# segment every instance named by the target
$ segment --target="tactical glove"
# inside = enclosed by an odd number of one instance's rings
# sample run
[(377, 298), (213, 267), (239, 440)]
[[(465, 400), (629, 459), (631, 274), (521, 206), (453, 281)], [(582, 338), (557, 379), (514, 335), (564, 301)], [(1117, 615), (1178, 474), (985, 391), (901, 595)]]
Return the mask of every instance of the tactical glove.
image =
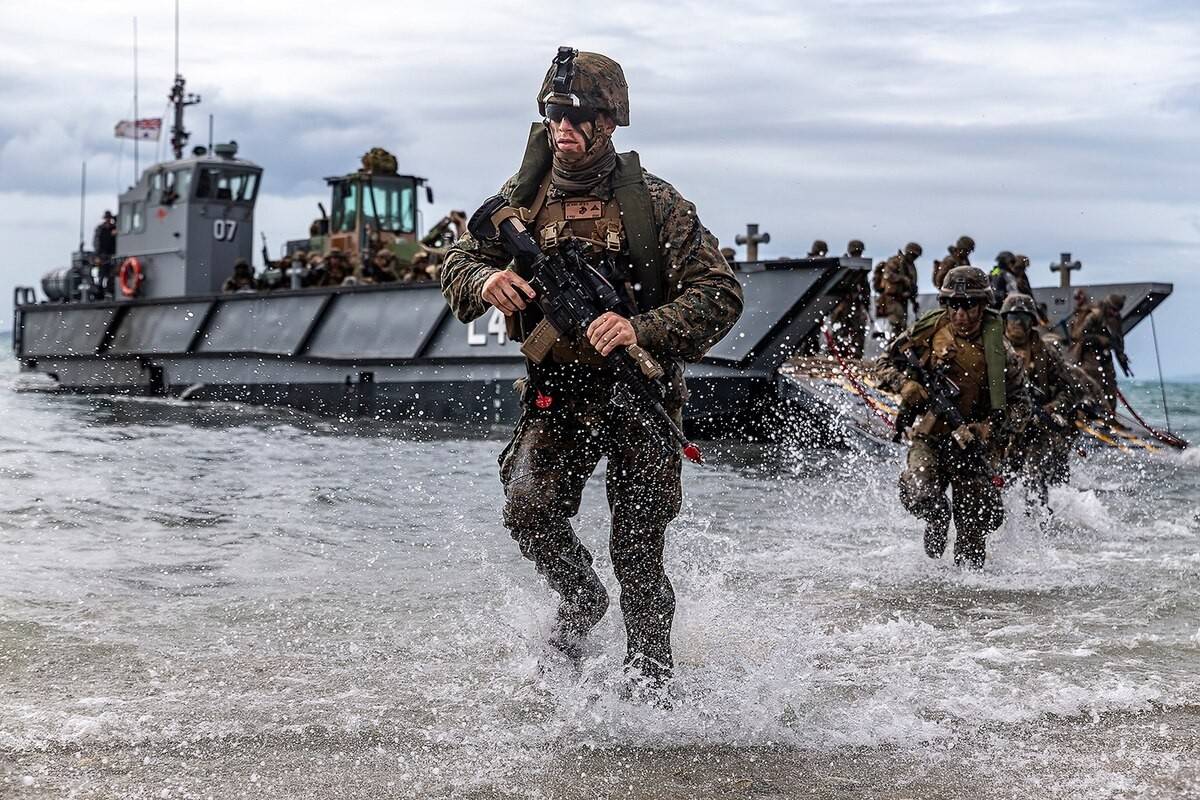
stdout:
[(902, 404), (910, 408), (918, 406), (923, 403), (928, 399), (928, 393), (924, 387), (919, 383), (913, 380), (907, 380), (901, 385), (900, 395)]

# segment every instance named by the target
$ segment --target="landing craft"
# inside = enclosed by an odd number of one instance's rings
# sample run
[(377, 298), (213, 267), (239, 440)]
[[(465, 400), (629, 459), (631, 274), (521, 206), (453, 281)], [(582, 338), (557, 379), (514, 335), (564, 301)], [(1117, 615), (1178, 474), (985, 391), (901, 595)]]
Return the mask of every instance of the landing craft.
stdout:
[[(507, 340), (503, 316), (495, 310), (467, 326), (452, 318), (435, 281), (274, 289), (268, 292), (221, 294), (236, 259), (252, 260), (254, 211), (263, 176), (261, 167), (241, 156), (234, 142), (182, 155), (183, 94), (175, 91), (176, 159), (150, 166), (119, 199), (116, 272), (110, 281), (93, 266), (93, 253), (74, 253), (71, 267), (46, 275), (41, 301), (32, 287), (16, 287), (13, 349), (22, 371), (47, 377), (37, 387), (55, 391), (122, 394), (288, 406), (323, 415), (491, 423), (515, 419), (520, 409), (512, 384), (526, 369), (517, 345)], [(870, 259), (844, 257), (744, 261), (735, 265), (745, 293), (745, 312), (736, 327), (698, 364), (688, 366), (687, 427), (710, 437), (753, 431), (778, 414), (808, 408), (822, 418), (831, 413), (785, 365), (804, 341), (815, 335), (839, 296), (872, 267)], [(433, 266), (454, 236), (451, 216), (419, 241), (420, 197), (432, 203), (432, 191), (422, 178), (401, 174), (386, 152), (372, 150), (357, 172), (328, 179), (331, 211), (313, 223), (308, 238), (289, 241), (274, 268), (284, 268), (298, 251), (369, 253), (383, 245), (408, 263), (424, 251)], [(1171, 293), (1170, 284), (1133, 284), (1120, 287), (1129, 298), (1124, 314), (1127, 331)], [(1038, 297), (1054, 312), (1067, 313), (1055, 297)], [(752, 229), (745, 241), (753, 247), (768, 240)], [(1094, 296), (1112, 287), (1091, 287)]]

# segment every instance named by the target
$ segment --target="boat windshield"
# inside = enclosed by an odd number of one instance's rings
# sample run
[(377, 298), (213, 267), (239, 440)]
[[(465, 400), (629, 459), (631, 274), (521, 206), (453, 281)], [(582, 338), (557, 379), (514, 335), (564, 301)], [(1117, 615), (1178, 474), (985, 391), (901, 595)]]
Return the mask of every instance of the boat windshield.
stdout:
[(195, 182), (197, 199), (214, 199), (220, 201), (251, 204), (254, 202), (258, 179), (257, 173), (230, 169), (221, 167), (206, 166), (198, 169)]

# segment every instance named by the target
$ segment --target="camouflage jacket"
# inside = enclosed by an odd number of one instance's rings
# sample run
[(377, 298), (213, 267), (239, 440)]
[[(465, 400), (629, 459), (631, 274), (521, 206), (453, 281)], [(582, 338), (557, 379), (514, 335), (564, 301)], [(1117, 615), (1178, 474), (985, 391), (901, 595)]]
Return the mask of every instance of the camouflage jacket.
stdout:
[(899, 252), (876, 266), (873, 278), (874, 289), (882, 296), (886, 296), (907, 304), (918, 296), (918, 278), (915, 265), (907, 260), (903, 252)]
[[(666, 270), (664, 303), (631, 318), (639, 344), (659, 358), (675, 362), (698, 362), (735, 324), (743, 309), (743, 289), (719, 249), (716, 238), (701, 224), (693, 204), (682, 197), (672, 185), (648, 172), (644, 172), (654, 217), (653, 221)], [(478, 240), (468, 233), (458, 240), (449, 251), (441, 271), (442, 292), (457, 319), (466, 323), (483, 315), (488, 307), (481, 297), (482, 286), (489, 276), (505, 268), (511, 262), (500, 245)], [(500, 194), (510, 198), (516, 184), (515, 176), (502, 186)]]
[[(1002, 448), (1026, 427), (1032, 412), (1022, 361), (1005, 338), (999, 318), (990, 314), (984, 319), (984, 327), (992, 326), (991, 333), (983, 329), (974, 339), (986, 351), (988, 345), (1003, 349), (1002, 375), (995, 376), (996, 395), (991, 391), (992, 373), (986, 369), (978, 374), (957, 375), (963, 397), (978, 397), (974, 412), (963, 413), (966, 422), (991, 421), (994, 447)], [(908, 377), (909, 365), (902, 352), (911, 348), (927, 370), (949, 365), (954, 373), (954, 366), (944, 363), (954, 358), (954, 352), (938, 353), (936, 342), (950, 336), (957, 345), (962, 342), (948, 330), (949, 317), (942, 308), (927, 313), (896, 339), (881, 359), (888, 382), (896, 387)], [(944, 420), (927, 412), (914, 429), (914, 433), (932, 438), (940, 438), (952, 432)], [(1004, 400), (999, 405), (990, 398), (1001, 394)], [(996, 337), (992, 345), (987, 342), (988, 337)]]

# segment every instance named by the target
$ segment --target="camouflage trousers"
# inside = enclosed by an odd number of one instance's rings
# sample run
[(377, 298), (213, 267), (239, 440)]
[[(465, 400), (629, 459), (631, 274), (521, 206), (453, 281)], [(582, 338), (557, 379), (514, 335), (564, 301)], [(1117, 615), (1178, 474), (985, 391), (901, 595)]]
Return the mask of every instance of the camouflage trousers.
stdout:
[[(939, 557), (944, 550), (949, 523), (953, 520), (956, 533), (954, 551), (955, 562), (982, 567), (986, 553), (986, 536), (1003, 522), (1004, 514), (999, 490), (993, 486), (989, 475), (982, 475), (972, 469), (956, 444), (948, 437), (936, 439), (917, 436), (908, 451), (907, 464), (899, 479), (900, 499), (906, 510), (927, 523), (926, 550), (931, 557)], [(947, 488), (952, 491), (952, 504), (946, 497)]]
[(1014, 445), (1009, 454), (1008, 462), (1010, 471), (1022, 477), (1042, 505), (1048, 505), (1049, 486), (1067, 484), (1070, 476), (1069, 454), (1072, 446), (1070, 437), (1037, 420), (1028, 425), (1020, 438), (1020, 443)]
[(893, 340), (909, 326), (908, 306), (904, 301), (889, 295), (882, 295), (877, 299), (876, 310), (876, 319), (886, 319), (888, 323), (888, 341)]
[(871, 325), (867, 309), (862, 306), (851, 306), (843, 311), (836, 310), (830, 317), (830, 329), (839, 353), (845, 358), (861, 359), (864, 353), (867, 328)]
[(511, 441), (498, 460), (506, 497), (503, 518), (522, 552), (561, 597), (552, 643), (569, 654), (577, 654), (580, 640), (600, 621), (608, 607), (608, 596), (592, 565), (592, 554), (574, 533), (569, 520), (577, 514), (583, 489), (601, 459), (606, 458), (605, 485), (611, 515), (610, 554), (620, 591), (620, 605), (627, 633), (627, 663), (638, 665), (646, 675), (668, 675), (672, 667), (670, 632), (676, 601), (663, 561), (666, 528), (681, 508), (681, 462), (679, 452), (667, 453), (657, 435), (627, 410), (613, 405), (606, 400), (557, 402), (549, 409), (526, 408)]

